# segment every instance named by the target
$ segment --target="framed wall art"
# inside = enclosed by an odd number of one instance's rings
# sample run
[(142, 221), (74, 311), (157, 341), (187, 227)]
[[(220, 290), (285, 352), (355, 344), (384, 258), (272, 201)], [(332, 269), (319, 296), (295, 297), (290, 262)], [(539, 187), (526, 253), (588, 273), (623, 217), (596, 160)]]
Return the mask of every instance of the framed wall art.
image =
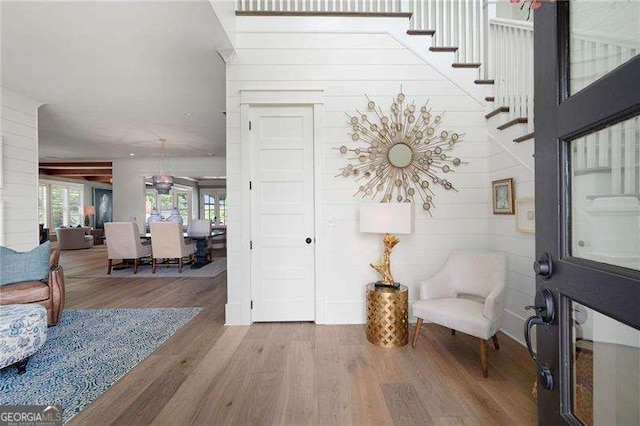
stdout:
[(514, 200), (513, 179), (511, 178), (497, 180), (492, 182), (492, 198), (493, 214), (503, 214), (512, 215), (515, 213)]
[(518, 232), (531, 234), (535, 233), (535, 198), (524, 198), (516, 200), (516, 229)]
[(104, 229), (104, 222), (112, 222), (112, 190), (106, 189), (94, 188), (95, 223), (95, 229)]

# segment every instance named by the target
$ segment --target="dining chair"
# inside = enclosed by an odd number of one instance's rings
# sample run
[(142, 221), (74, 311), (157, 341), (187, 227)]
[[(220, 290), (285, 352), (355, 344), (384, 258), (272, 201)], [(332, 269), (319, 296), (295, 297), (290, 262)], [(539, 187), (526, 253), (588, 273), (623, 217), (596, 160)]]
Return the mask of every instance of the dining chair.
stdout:
[(195, 244), (190, 243), (186, 245), (181, 224), (177, 222), (150, 222), (152, 254), (152, 273), (155, 273), (158, 263), (158, 259), (163, 259), (162, 263), (168, 267), (171, 265), (177, 265), (181, 274), (184, 263), (184, 258), (188, 258), (191, 263), (195, 260)]
[(126, 260), (133, 260), (133, 273), (137, 274), (140, 259), (151, 257), (152, 252), (150, 246), (142, 244), (137, 223), (133, 222), (107, 222), (104, 224), (105, 238), (107, 242), (108, 263), (107, 267), (108, 269), (107, 274), (111, 274), (114, 260), (122, 259), (124, 265)]

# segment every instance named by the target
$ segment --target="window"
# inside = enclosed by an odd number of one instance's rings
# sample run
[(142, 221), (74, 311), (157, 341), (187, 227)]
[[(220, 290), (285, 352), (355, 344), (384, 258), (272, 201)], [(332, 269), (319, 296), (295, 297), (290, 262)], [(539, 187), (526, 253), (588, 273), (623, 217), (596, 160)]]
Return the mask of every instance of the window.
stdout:
[(220, 190), (210, 189), (201, 189), (201, 212), (203, 218), (211, 220), (214, 225), (226, 225), (227, 219), (227, 201), (226, 192), (224, 189)]
[(227, 210), (226, 207), (226, 194), (220, 194), (218, 200), (218, 206), (219, 210), (218, 217), (218, 224), (225, 225), (226, 225)]
[(47, 185), (43, 184), (38, 184), (38, 216), (39, 224), (43, 224), (44, 228), (48, 228), (48, 216), (47, 212), (48, 200), (47, 193), (48, 193), (47, 189)]
[(203, 218), (215, 222), (216, 218), (215, 205), (215, 196), (208, 194), (203, 194)]
[(47, 228), (54, 228), (63, 226), (70, 227), (76, 227), (83, 224), (83, 185), (57, 183), (40, 183), (38, 187), (38, 208), (39, 222), (44, 223)]
[(174, 188), (167, 194), (158, 194), (156, 190), (149, 188), (146, 190), (145, 203), (145, 222), (149, 217), (154, 205), (162, 218), (165, 219), (171, 215), (174, 207), (177, 208), (179, 213), (183, 219), (183, 225), (187, 226), (191, 218), (192, 202), (192, 192), (190, 189)]

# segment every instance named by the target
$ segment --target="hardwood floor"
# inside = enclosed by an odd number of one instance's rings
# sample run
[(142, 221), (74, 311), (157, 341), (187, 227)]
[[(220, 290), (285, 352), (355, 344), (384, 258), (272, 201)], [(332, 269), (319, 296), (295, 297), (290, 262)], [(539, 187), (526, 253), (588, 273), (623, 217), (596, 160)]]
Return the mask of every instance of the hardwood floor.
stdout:
[(363, 325), (316, 325), (309, 323), (263, 323), (250, 326), (224, 327), (224, 306), (226, 298), (226, 274), (212, 278), (73, 278), (78, 273), (105, 263), (106, 253), (100, 250), (64, 251), (61, 259), (65, 272), (68, 309), (131, 307), (179, 307), (202, 306), (203, 311), (72, 420), (70, 424), (174, 425), (195, 424), (202, 425), (269, 424), (292, 425), (314, 424), (357, 425), (380, 424), (535, 424), (537, 407), (531, 393), (536, 371), (523, 346), (500, 334), (500, 351), (487, 344), (489, 378), (483, 378), (476, 339), (432, 324), (424, 325), (415, 348), (382, 349), (367, 343)]

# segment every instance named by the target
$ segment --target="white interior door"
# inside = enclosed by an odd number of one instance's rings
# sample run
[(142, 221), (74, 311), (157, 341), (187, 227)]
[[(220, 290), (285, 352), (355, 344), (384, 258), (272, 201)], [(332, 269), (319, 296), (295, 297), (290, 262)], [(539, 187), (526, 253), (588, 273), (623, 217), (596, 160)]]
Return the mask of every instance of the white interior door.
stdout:
[(250, 108), (252, 155), (252, 278), (253, 321), (315, 321), (314, 209), (313, 198), (313, 108), (309, 106), (271, 106)]

